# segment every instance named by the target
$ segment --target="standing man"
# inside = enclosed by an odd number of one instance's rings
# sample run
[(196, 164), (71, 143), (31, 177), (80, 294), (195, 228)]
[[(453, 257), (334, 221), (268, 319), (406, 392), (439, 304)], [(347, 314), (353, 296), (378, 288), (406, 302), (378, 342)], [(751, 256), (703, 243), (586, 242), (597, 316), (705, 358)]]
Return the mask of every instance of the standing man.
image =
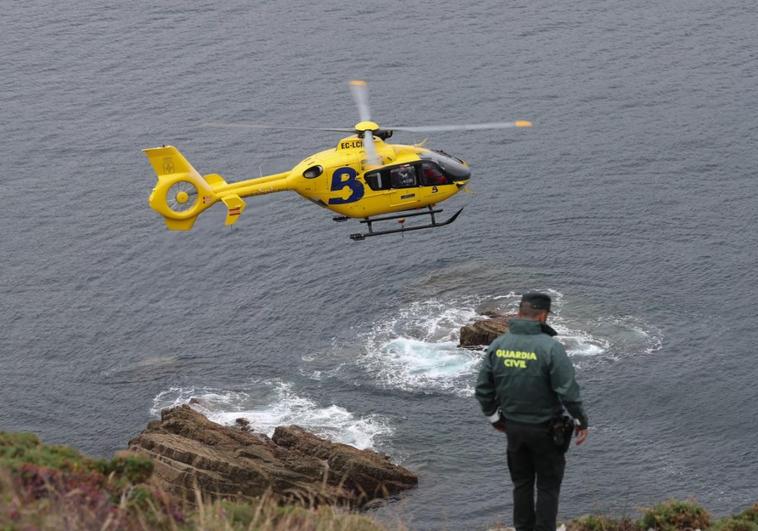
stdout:
[[(527, 293), (522, 297), (517, 318), (512, 320), (508, 332), (494, 340), (487, 350), (479, 373), (475, 394), (483, 411), (495, 429), (507, 434), (507, 462), (513, 484), (514, 525), (518, 531), (556, 531), (559, 493), (565, 466), (565, 452), (569, 444), (561, 444), (561, 434), (565, 443), (570, 442), (571, 431), (563, 432), (556, 420), (562, 416), (564, 407), (576, 422), (576, 445), (582, 444), (587, 438), (588, 420), (583, 408), (573, 366), (561, 344), (552, 338), (557, 333), (546, 324), (552, 301), (548, 295), (540, 293)], [(535, 481), (537, 489), (537, 500), (535, 509), (534, 494)]]

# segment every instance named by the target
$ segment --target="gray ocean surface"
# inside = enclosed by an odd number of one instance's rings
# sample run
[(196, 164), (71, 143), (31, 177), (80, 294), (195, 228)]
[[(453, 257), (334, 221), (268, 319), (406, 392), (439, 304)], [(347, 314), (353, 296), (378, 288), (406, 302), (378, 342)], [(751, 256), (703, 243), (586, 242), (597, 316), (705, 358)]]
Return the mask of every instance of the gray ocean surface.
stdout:
[[(222, 423), (244, 415), (261, 431), (293, 422), (340, 441), (385, 452), (420, 475), (420, 485), (374, 513), (391, 523), (397, 517), (414, 529), (476, 529), (512, 519), (504, 438), (487, 425), (472, 395), (480, 353), (456, 348), (458, 328), (487, 309), (512, 309), (525, 290), (549, 290), (556, 300), (554, 322), (576, 365), (592, 427), (588, 445), (571, 450), (559, 509), (562, 520), (590, 511), (636, 515), (638, 508), (671, 497), (694, 497), (720, 516), (758, 500), (757, 416), (758, 240), (758, 120), (758, 5), (753, 1), (646, 1), (382, 2), (108, 2), (3, 2), (0, 23), (0, 194), (0, 430), (27, 430), (103, 457), (124, 446), (164, 407), (198, 398), (200, 410)], [(140, 149), (163, 144), (177, 145), (201, 173), (217, 172), (232, 180), (286, 170), (310, 153), (336, 145), (339, 134), (203, 129), (204, 121), (238, 121), (350, 128), (358, 119), (346, 81), (368, 79), (374, 118), (381, 124), (434, 124), (529, 119), (534, 129), (430, 134), (428, 144), (468, 160), (472, 167), (471, 194), (462, 193), (444, 205), (447, 211), (466, 206), (461, 218), (447, 228), (353, 242), (347, 237), (358, 225), (332, 223), (330, 214), (290, 193), (253, 198), (236, 227), (225, 228), (223, 206), (214, 207), (187, 233), (170, 233), (145, 201), (156, 180)], [(425, 136), (396, 133), (393, 142), (418, 143)]]

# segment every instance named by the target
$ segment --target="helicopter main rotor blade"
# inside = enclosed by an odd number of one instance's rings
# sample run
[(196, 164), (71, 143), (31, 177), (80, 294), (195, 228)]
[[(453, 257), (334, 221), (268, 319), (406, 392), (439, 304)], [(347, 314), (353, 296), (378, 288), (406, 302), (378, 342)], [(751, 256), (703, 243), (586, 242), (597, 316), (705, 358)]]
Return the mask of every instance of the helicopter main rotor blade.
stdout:
[(368, 164), (374, 166), (380, 166), (382, 163), (377, 153), (376, 148), (374, 141), (372, 132), (368, 130), (363, 133), (363, 144)]
[(367, 82), (360, 80), (350, 81), (350, 89), (359, 112), (360, 121), (371, 121), (371, 116), (368, 100), (368, 91)]
[(455, 131), (476, 130), (499, 129), (518, 127), (532, 127), (532, 122), (520, 120), (511, 122), (497, 122), (473, 124), (444, 125), (424, 126), (400, 126), (396, 127), (390, 126), (384, 126), (383, 128), (395, 131), (414, 132), (418, 133), (435, 132)]
[(265, 129), (289, 130), (310, 131), (335, 132), (346, 133), (353, 133), (356, 131), (352, 128), (328, 128), (306, 127), (287, 126), (264, 124), (242, 123), (209, 122), (208, 122), (201, 124), (206, 127), (223, 128)]

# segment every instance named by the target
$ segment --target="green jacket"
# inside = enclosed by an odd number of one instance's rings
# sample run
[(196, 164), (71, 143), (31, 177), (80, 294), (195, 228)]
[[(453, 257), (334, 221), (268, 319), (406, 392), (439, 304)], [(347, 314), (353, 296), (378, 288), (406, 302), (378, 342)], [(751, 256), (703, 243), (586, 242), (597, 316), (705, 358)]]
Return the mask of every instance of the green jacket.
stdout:
[(506, 419), (533, 424), (545, 422), (562, 413), (564, 405), (572, 417), (579, 420), (582, 429), (587, 427), (588, 419), (582, 407), (579, 386), (576, 382), (574, 368), (562, 345), (543, 332), (540, 322), (531, 320), (513, 319), (508, 332), (494, 340), (487, 350), (479, 373), (475, 394), (484, 414), (493, 422), (498, 419), (498, 407)]

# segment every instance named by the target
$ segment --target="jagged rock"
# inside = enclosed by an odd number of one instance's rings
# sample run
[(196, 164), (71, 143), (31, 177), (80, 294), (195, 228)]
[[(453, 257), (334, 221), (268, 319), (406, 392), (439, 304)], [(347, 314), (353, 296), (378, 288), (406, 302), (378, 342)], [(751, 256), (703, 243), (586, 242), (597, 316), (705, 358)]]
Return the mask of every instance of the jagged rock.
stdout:
[(463, 326), (460, 331), (459, 347), (477, 347), (488, 346), (494, 339), (503, 334), (508, 330), (510, 320), (516, 316), (494, 313), (495, 312), (486, 314), (488, 317)]
[(418, 479), (412, 472), (391, 462), (387, 456), (368, 450), (359, 450), (350, 446), (325, 440), (295, 426), (277, 428), (272, 439), (263, 434), (247, 432), (235, 427), (227, 427), (214, 423), (187, 405), (161, 411), (161, 420), (151, 421), (143, 432), (129, 442), (129, 450), (151, 457), (155, 464), (154, 481), (161, 487), (192, 502), (196, 499), (195, 488), (206, 498), (250, 499), (268, 493), (287, 502), (301, 502), (305, 504), (334, 503), (356, 507), (416, 486)]
[(333, 443), (308, 432), (297, 426), (277, 427), (273, 435), (274, 443), (299, 455), (309, 455), (324, 461), (328, 467), (330, 478), (338, 482), (351, 491), (357, 492), (369, 500), (388, 496), (406, 489), (417, 483), (417, 478), (409, 471), (392, 463), (388, 456), (371, 451), (361, 450), (345, 444)]
[(243, 431), (249, 432), (253, 430), (252, 429), (249, 420), (248, 420), (244, 418), (237, 418), (235, 421), (235, 426), (239, 429)]

